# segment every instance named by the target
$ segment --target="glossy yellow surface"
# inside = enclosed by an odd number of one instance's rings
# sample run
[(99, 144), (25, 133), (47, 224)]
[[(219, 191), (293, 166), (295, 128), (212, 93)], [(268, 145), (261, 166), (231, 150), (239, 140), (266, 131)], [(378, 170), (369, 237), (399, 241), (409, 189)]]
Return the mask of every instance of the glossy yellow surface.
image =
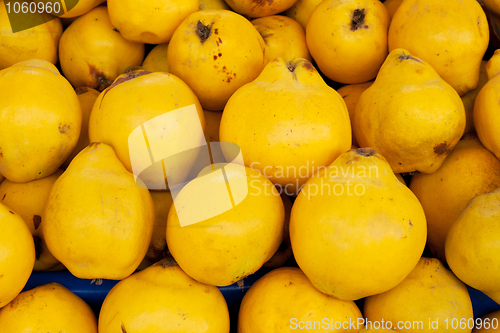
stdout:
[(0, 203), (0, 219), (2, 222), (2, 231), (0, 234), (0, 252), (2, 255), (0, 262), (0, 270), (2, 274), (0, 281), (0, 308), (12, 301), (21, 291), (24, 287), (32, 271), (35, 260), (35, 248), (32, 236), (25, 222), (20, 216), (5, 205)]
[(222, 294), (216, 287), (203, 284), (196, 281), (183, 272), (179, 266), (173, 265), (167, 261), (162, 261), (119, 282), (109, 293), (103, 303), (99, 317), (99, 333), (131, 332), (136, 333), (167, 333), (178, 332), (201, 333), (229, 333), (229, 317), (227, 305)]
[(73, 151), (63, 164), (62, 167), (66, 168), (74, 157), (82, 150), (90, 144), (88, 128), (90, 116), (91, 111), (98, 96), (99, 96), (100, 92), (94, 89), (87, 87), (80, 87), (75, 90), (80, 103), (82, 114), (82, 124), (79, 139), (75, 148)]
[(269, 16), (278, 14), (290, 8), (296, 1), (296, 0), (232, 0), (225, 0), (228, 5), (236, 12), (247, 17), (255, 18)]
[(398, 285), (387, 292), (369, 297), (365, 299), (363, 313), (368, 320), (375, 322), (390, 321), (393, 329), (400, 333), (421, 332), (429, 333), (434, 332), (471, 332), (467, 325), (461, 326), (455, 322), (469, 322), (469, 327), (473, 317), (473, 310), (468, 291), (464, 283), (462, 282), (437, 259), (422, 257), (411, 273)]
[(93, 143), (77, 155), (68, 168), (53, 185), (42, 215), (42, 229), (48, 248), (55, 257), (68, 268), (70, 272), (78, 278), (93, 279), (122, 279), (133, 273), (143, 259), (148, 249), (153, 229), (155, 216), (152, 198), (147, 189), (137, 186), (133, 175), (125, 169), (110, 146), (102, 143)]
[[(219, 286), (227, 286), (255, 272), (274, 255), (281, 243), (285, 214), (282, 200), (273, 184), (258, 171), (240, 165), (228, 164), (224, 167), (225, 177), (217, 172), (211, 172), (210, 167), (202, 171), (205, 175), (193, 180), (181, 190), (170, 210), (167, 222), (166, 238), (170, 252), (184, 271), (199, 282)], [(226, 185), (237, 184), (231, 188), (234, 199), (246, 193), (241, 189), (245, 187), (249, 190), (239, 203), (225, 210), (223, 193), (214, 194), (214, 189), (222, 186), (224, 190)], [(219, 214), (194, 224), (182, 226), (179, 215), (200, 214), (206, 211), (213, 211)], [(207, 196), (217, 197), (211, 205), (202, 206), (194, 204), (194, 198), (203, 193)]]
[(396, 49), (391, 52), (384, 63), (374, 83), (360, 97), (356, 106), (353, 124), (354, 134), (361, 147), (370, 147), (375, 149), (385, 157), (391, 166), (395, 173), (419, 171), (425, 173), (431, 173), (437, 170), (451, 150), (460, 139), (464, 131), (466, 119), (463, 103), (456, 91), (440, 77), (429, 64), (403, 49)]
[(397, 179), (386, 160), (372, 149), (359, 149), (346, 152), (339, 157), (329, 166), (310, 179), (297, 197), (292, 209), (290, 225), (290, 234), (293, 252), (299, 266), (319, 291), (343, 300), (355, 300), (368, 296), (384, 292), (394, 287), (404, 279), (416, 265), (424, 249), (426, 238), (426, 221), (422, 207), (413, 193)]
[(154, 72), (156, 71), (165, 72), (169, 72), (167, 58), (168, 43), (164, 43), (155, 46), (149, 53), (144, 60), (142, 64), (142, 68), (146, 70)]
[[(4, 1), (0, 0), (0, 70), (8, 67), (18, 62), (33, 59), (41, 59), (56, 64), (58, 60), (58, 45), (63, 29), (60, 19), (56, 18), (45, 23), (26, 30), (20, 31), (13, 33)], [(34, 17), (51, 17), (47, 14), (34, 14)], [(11, 3), (12, 9), (13, 11), (13, 3)]]
[(297, 58), (303, 58), (309, 61), (312, 61), (306, 42), (305, 31), (296, 21), (286, 16), (278, 15), (274, 15), (256, 19), (251, 21), (254, 26), (262, 36), (269, 50), (269, 59), (281, 58), (286, 61), (291, 61)]
[(451, 227), (446, 240), (446, 257), (449, 265), (455, 275), (468, 285), (483, 292), (495, 301), (500, 304), (500, 287), (498, 283), (500, 276), (500, 247), (498, 243), (500, 211), (499, 207), (500, 195), (500, 189), (477, 196), (469, 202), (464, 211)]
[[(150, 147), (159, 147), (169, 141), (169, 146), (182, 151), (182, 148), (188, 149), (199, 146), (203, 137), (202, 130), (205, 124), (202, 109), (197, 98), (189, 87), (176, 76), (162, 72), (150, 72), (138, 70), (119, 76), (113, 85), (102, 92), (97, 99), (92, 110), (89, 122), (89, 137), (91, 142), (102, 142), (111, 145), (118, 157), (125, 167), (132, 173), (132, 166), (129, 148), (129, 137), (133, 130), (151, 120), (153, 124), (165, 123), (161, 116), (180, 108), (195, 105), (199, 119), (198, 123), (189, 128), (178, 128), (172, 123), (169, 131), (158, 129), (161, 138), (148, 135)], [(194, 162), (197, 152), (189, 155), (183, 155), (175, 161), (171, 160), (170, 164), (173, 169), (178, 180), (184, 180)], [(175, 120), (181, 121), (182, 114), (172, 113)], [(155, 117), (160, 117), (156, 122)]]
[(14, 66), (0, 71), (0, 90), (3, 96), (0, 101), (0, 173), (10, 180), (16, 182), (26, 182), (48, 176), (55, 172), (71, 153), (77, 143), (80, 133), (82, 117), (80, 105), (76, 94), (68, 81), (58, 73), (56, 68), (51, 64), (43, 60), (36, 60)]
[(494, 153), (496, 157), (500, 159), (500, 112), (498, 112), (498, 100), (500, 96), (500, 76), (498, 75), (487, 82), (483, 87), (477, 96), (474, 104), (473, 117), (474, 125), (478, 136), (482, 144), (489, 150)]
[(430, 64), (442, 78), (452, 86), (461, 96), (476, 87), (478, 83), (480, 64), (489, 42), (489, 29), (486, 15), (477, 0), (405, 0), (399, 7), (391, 21), (388, 38), (389, 42), (389, 51), (400, 48), (404, 48), (414, 55)]
[(231, 11), (221, 10), (212, 10), (210, 11), (199, 11), (190, 15), (179, 27), (175, 32), (169, 44), (167, 61), (170, 72), (185, 81), (198, 97), (204, 109), (219, 111), (223, 109), (230, 96), (239, 88), (257, 77), (268, 62), (268, 50), (263, 39), (253, 25), (242, 16)]
[(125, 72), (127, 68), (140, 65), (144, 58), (144, 44), (131, 42), (125, 39), (122, 35), (112, 24), (106, 7), (99, 6), (76, 20), (64, 31), (59, 44), (59, 54), (62, 71), (66, 78), (77, 88), (86, 86), (101, 91), (107, 87), (121, 74)]
[(241, 88), (231, 97), (223, 112), (220, 129), (220, 141), (235, 143), (241, 148), (245, 165), (259, 170), (274, 183), (286, 189), (289, 194), (296, 195), (301, 187), (318, 169), (331, 163), (342, 153), (350, 149), (351, 143), (351, 131), (347, 107), (339, 94), (326, 84), (310, 62), (299, 58), (289, 62), (277, 58), (269, 63), (257, 79)]
[(199, 0), (193, 0), (153, 1), (117, 0), (108, 0), (107, 5), (109, 9), (110, 18), (112, 23), (127, 40), (140, 43), (156, 44), (167, 43), (171, 38), (174, 32), (184, 19), (189, 15), (199, 10)]
[(322, 73), (332, 80), (338, 82), (348, 84), (362, 83), (373, 79), (377, 74), (388, 53), (387, 46), (387, 35), (390, 18), (386, 8), (379, 0), (346, 0), (342, 1), (330, 0), (321, 2), (312, 13), (307, 23), (306, 32), (307, 43), (310, 52)]
[(57, 283), (49, 283), (21, 293), (9, 304), (0, 310), (0, 327), (6, 332), (54, 332), (77, 333), (97, 333), (97, 321), (95, 315), (90, 307), (83, 300), (61, 285)]
[(23, 219), (31, 232), (35, 241), (36, 260), (34, 266), (34, 271), (55, 270), (60, 270), (65, 268), (53, 256), (48, 249), (45, 242), (41, 226), (42, 220), (41, 218), (44, 206), (53, 184), (62, 173), (62, 170), (58, 169), (52, 175), (36, 180), (25, 183), (16, 183), (6, 180), (0, 184), (0, 202), (19, 214)]
[[(352, 125), (353, 122), (355, 110), (357, 103), (362, 93), (369, 87), (373, 84), (373, 81), (357, 84), (346, 85), (338, 89), (337, 91), (341, 96), (344, 100), (348, 109), (349, 115), (350, 120)], [(353, 132), (352, 134), (352, 145), (357, 146), (358, 144)]]
[(480, 143), (476, 136), (469, 133), (456, 145), (439, 169), (431, 174), (418, 174), (413, 176), (409, 187), (419, 199), (425, 211), (428, 225), (428, 239), (427, 246), (440, 260), (445, 261), (445, 239), (451, 226), (463, 212), (469, 200), (478, 195), (500, 188), (500, 161)]
[(295, 20), (306, 30), (307, 23), (311, 13), (323, 0), (297, 0), (294, 5), (284, 12), (285, 15)]
[[(318, 291), (299, 268), (291, 267), (282, 267), (274, 270), (264, 276), (252, 285), (243, 298), (238, 318), (238, 333), (266, 333), (271, 330), (276, 333), (281, 333), (294, 331), (323, 332), (342, 332), (357, 333), (361, 327), (346, 324), (344, 329), (334, 329), (334, 325), (345, 322), (358, 322), (363, 316), (354, 301), (343, 301), (324, 294)], [(321, 324), (314, 324), (315, 320)]]

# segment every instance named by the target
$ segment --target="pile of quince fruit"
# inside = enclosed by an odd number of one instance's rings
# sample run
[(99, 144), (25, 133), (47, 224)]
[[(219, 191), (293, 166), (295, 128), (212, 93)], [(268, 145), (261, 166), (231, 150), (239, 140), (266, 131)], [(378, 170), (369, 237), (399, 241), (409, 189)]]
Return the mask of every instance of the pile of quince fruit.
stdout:
[[(11, 11), (32, 7), (10, 0), (0, 0), (0, 333), (40, 332), (99, 333), (228, 333), (232, 325), (240, 333), (308, 331), (499, 332), (500, 311), (475, 319), (467, 286), (475, 288), (500, 304), (500, 56), (498, 33), (500, 0), (158, 0), (80, 0), (71, 6), (65, 2), (63, 15), (52, 16), (44, 11), (49, 0), (35, 1), (41, 11), (18, 17), (44, 23), (13, 33)], [(108, 294), (97, 317), (83, 300), (58, 283), (51, 283), (23, 291), (32, 271), (68, 271), (79, 279), (120, 280)], [(240, 282), (263, 267), (274, 268), (250, 287), (241, 304), (236, 324), (231, 323), (227, 304), (219, 288)]]

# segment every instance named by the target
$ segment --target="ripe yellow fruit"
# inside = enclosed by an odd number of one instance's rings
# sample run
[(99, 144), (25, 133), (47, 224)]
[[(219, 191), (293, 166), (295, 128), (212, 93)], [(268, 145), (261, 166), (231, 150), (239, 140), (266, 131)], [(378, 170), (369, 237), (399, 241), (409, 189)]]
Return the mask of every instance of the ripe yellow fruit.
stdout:
[(189, 15), (199, 10), (199, 4), (198, 0), (148, 1), (150, 2), (138, 2), (134, 0), (108, 0), (107, 4), (111, 21), (114, 27), (116, 27), (127, 40), (140, 43), (156, 44), (167, 43), (171, 38), (174, 32), (184, 19)]
[(461, 97), (463, 102), (466, 115), (466, 124), (465, 128), (464, 133), (468, 133), (474, 131), (473, 112), (475, 101), (476, 98), (483, 86), (488, 82), (487, 67), (487, 62), (483, 60), (481, 63), (479, 79), (478, 84), (473, 90), (471, 90), (463, 96)]
[[(0, 0), (0, 70), (8, 67), (22, 61), (33, 59), (41, 59), (56, 64), (58, 60), (58, 45), (63, 29), (60, 19), (56, 18), (40, 25), (33, 24), (33, 28), (13, 33), (5, 5), (4, 0)], [(43, 19), (51, 16), (48, 14), (40, 14), (36, 13), (31, 15), (36, 19)], [(22, 19), (28, 19), (25, 15)]]
[[(492, 312), (480, 318), (482, 319), (480, 320), (475, 319), (478, 323), (472, 331), (474, 333), (489, 333), (493, 332), (498, 333), (499, 329), (500, 317), (500, 310), (499, 310)], [(478, 324), (481, 323), (480, 325)]]
[(150, 242), (154, 224), (154, 205), (148, 190), (137, 186), (133, 175), (125, 169), (110, 146), (102, 143), (93, 143), (77, 155), (68, 168), (53, 185), (42, 215), (42, 230), (48, 247), (52, 254), (78, 278), (91, 279), (122, 279), (132, 274), (145, 256)]
[(6, 180), (0, 184), (0, 202), (19, 214), (23, 219), (28, 227), (34, 239), (36, 257), (34, 267), (34, 271), (55, 270), (59, 270), (64, 269), (63, 265), (51, 254), (46, 245), (41, 227), (42, 219), (41, 217), (46, 200), (54, 183), (63, 171), (58, 169), (52, 175), (36, 180), (25, 183), (16, 183)]
[[(348, 109), (351, 124), (353, 123), (355, 110), (358, 101), (362, 93), (373, 84), (373, 81), (357, 84), (346, 85), (338, 89), (337, 91), (341, 96), (344, 100)], [(358, 144), (353, 132), (353, 127), (352, 129), (352, 145), (358, 146)]]
[(76, 20), (64, 31), (59, 44), (59, 54), (62, 71), (75, 88), (86, 86), (101, 91), (107, 87), (130, 66), (138, 66), (142, 63), (144, 56), (144, 44), (130, 42), (123, 37), (111, 23), (107, 8), (99, 6)]
[(382, 3), (386, 6), (386, 10), (387, 9), (391, 19), (394, 15), (396, 11), (399, 7), (403, 1), (404, 0), (387, 0)]
[(456, 145), (439, 169), (431, 174), (417, 174), (412, 177), (410, 187), (421, 203), (426, 215), (428, 230), (428, 238), (427, 245), (432, 253), (437, 256), (440, 260), (445, 261), (445, 240), (450, 228), (457, 218), (461, 215), (469, 200), (478, 195), (500, 188), (500, 161), (480, 143), (476, 136), (469, 133)]
[(62, 165), (63, 168), (65, 169), (76, 155), (90, 144), (88, 129), (89, 122), (90, 116), (91, 111), (96, 100), (100, 93), (96, 90), (88, 87), (78, 87), (75, 91), (79, 100), (81, 108), (82, 114), (82, 122), (80, 134), (79, 139), (76, 146), (70, 155)]
[(292, 255), (291, 243), (290, 240), (289, 227), (290, 217), (292, 206), (292, 202), (289, 196), (283, 191), (280, 195), (283, 202), (285, 213), (283, 228), (283, 232), (282, 241), (279, 248), (276, 252), (262, 267), (279, 267), (283, 266)]
[(230, 96), (240, 87), (256, 78), (268, 62), (268, 50), (263, 39), (255, 28), (247, 19), (233, 12), (224, 10), (214, 10), (210, 11), (199, 11), (186, 18), (173, 35), (169, 44), (167, 61), (170, 72), (185, 81), (198, 97), (204, 109), (219, 111), (223, 109)]
[(307, 44), (310, 52), (322, 73), (334, 81), (349, 84), (362, 83), (373, 79), (377, 74), (388, 53), (387, 48), (387, 35), (390, 18), (386, 8), (379, 0), (351, 0), (341, 1), (332, 0), (321, 2), (312, 13), (308, 21), (306, 31)]
[(407, 0), (402, 3), (392, 19), (388, 35), (389, 43), (389, 51), (400, 48), (404, 48), (412, 54), (430, 64), (440, 76), (456, 90), (461, 96), (477, 86), (479, 75), (480, 64), (489, 42), (489, 29), (486, 15), (477, 0)]
[(45, 60), (41, 59), (28, 59), (30, 60), (23, 61), (15, 64), (10, 67), (33, 67), (45, 69), (50, 71), (58, 75), (60, 74), (59, 70), (51, 63)]
[(311, 13), (323, 0), (297, 0), (292, 7), (285, 11), (285, 15), (295, 20), (306, 30), (307, 23)]
[(8, 305), (0, 310), (0, 326), (4, 332), (54, 332), (77, 333), (97, 333), (97, 322), (96, 317), (89, 305), (85, 303), (82, 299), (63, 286), (57, 283), (49, 283), (21, 293)]
[(78, 0), (75, 6), (68, 11), (64, 14), (59, 17), (66, 18), (71, 18), (83, 15), (85, 14), (97, 6), (105, 2), (107, 0)]
[(451, 269), (460, 280), (474, 288), (483, 292), (495, 301), (500, 304), (500, 287), (498, 283), (500, 276), (500, 247), (498, 243), (500, 211), (499, 207), (500, 197), (500, 189), (477, 196), (470, 201), (463, 212), (450, 228), (446, 241), (446, 258)]
[(99, 333), (131, 332), (138, 333), (168, 333), (179, 332), (202, 333), (229, 333), (229, 315), (227, 305), (222, 294), (216, 287), (203, 284), (191, 278), (185, 273), (169, 258), (164, 260), (121, 281), (110, 291), (103, 303), (99, 317)]
[(43, 60), (39, 60), (13, 66), (0, 71), (0, 90), (3, 96), (0, 100), (0, 173), (10, 180), (16, 182), (26, 182), (48, 176), (55, 172), (71, 153), (77, 143), (80, 132), (82, 115), (77, 95), (67, 80), (59, 74), (53, 65)]
[(142, 64), (142, 68), (148, 71), (154, 72), (158, 71), (163, 72), (169, 72), (167, 57), (168, 43), (164, 43), (155, 46), (149, 53), (144, 60)]
[(456, 91), (440, 77), (428, 63), (414, 56), (404, 49), (396, 49), (391, 52), (384, 63), (373, 85), (362, 94), (356, 106), (353, 124), (354, 134), (361, 147), (370, 147), (375, 149), (385, 157), (391, 166), (395, 173), (419, 171), (426, 173), (431, 173), (437, 170), (451, 150), (460, 139), (464, 131), (466, 118), (463, 103)]
[(355, 300), (368, 296), (384, 292), (394, 287), (404, 279), (416, 265), (424, 249), (426, 237), (426, 224), (424, 212), (418, 200), (410, 190), (397, 179), (384, 157), (372, 149), (360, 149), (349, 151), (341, 155), (329, 166), (310, 178), (298, 196), (292, 208), (290, 227), (290, 237), (295, 258), (299, 266), (318, 290), (332, 296), (345, 300)]
[(497, 49), (492, 56), (487, 62), (486, 67), (487, 76), (488, 80), (492, 79), (492, 78), (500, 73), (500, 49)]
[[(187, 184), (177, 196), (169, 212), (166, 235), (169, 251), (183, 270), (197, 281), (218, 286), (227, 286), (257, 271), (277, 250), (282, 240), (284, 217), (283, 202), (276, 189), (268, 179), (258, 171), (235, 164), (216, 164), (214, 171), (209, 167), (202, 171), (199, 176)], [(195, 200), (201, 194), (215, 198), (202, 207)], [(227, 183), (231, 186), (234, 205), (226, 205), (228, 200), (223, 200), (227, 194)], [(202, 222), (181, 226), (182, 220), (186, 217), (193, 216)], [(211, 217), (201, 218), (201, 214), (212, 211)], [(214, 188), (222, 188), (220, 192), (214, 193)], [(220, 173), (222, 166), (224, 174)]]
[[(168, 142), (170, 146), (174, 147), (180, 151), (199, 146), (204, 134), (199, 130), (199, 124), (204, 128), (204, 122), (203, 111), (197, 98), (189, 87), (176, 76), (162, 72), (151, 72), (138, 70), (124, 74), (116, 79), (114, 84), (102, 92), (97, 99), (92, 110), (89, 123), (89, 137), (91, 142), (102, 142), (111, 145), (118, 157), (128, 171), (133, 172), (129, 148), (129, 136), (136, 128), (153, 119), (183, 107), (195, 105), (199, 120), (198, 124), (193, 124), (193, 128), (184, 128), (182, 132), (168, 129), (163, 131), (161, 137), (154, 138), (148, 134), (150, 147), (157, 147)], [(194, 162), (197, 154), (190, 154), (171, 162), (170, 166), (176, 173), (177, 179), (169, 179), (168, 181), (184, 180)], [(142, 180), (149, 184), (147, 180), (141, 177)]]
[(236, 143), (241, 149), (245, 165), (260, 171), (274, 183), (285, 189), (290, 194), (296, 194), (317, 169), (329, 165), (342, 153), (350, 149), (351, 143), (351, 131), (348, 112), (344, 102), (338, 93), (326, 84), (310, 62), (304, 59), (298, 59), (288, 62), (278, 58), (269, 63), (257, 79), (241, 88), (232, 95), (223, 112), (220, 129), (220, 141)]
[(301, 27), (299, 23), (288, 17), (280, 15), (273, 15), (255, 19), (251, 21), (254, 26), (261, 35), (265, 42), (269, 50), (269, 59), (281, 58), (286, 61), (291, 61), (296, 58), (303, 58), (309, 61), (313, 61), (309, 53), (306, 41), (305, 30)]
[(453, 321), (470, 323), (473, 319), (473, 311), (470, 297), (465, 285), (437, 259), (422, 257), (411, 273), (399, 284), (387, 292), (372, 296), (365, 299), (363, 312), (367, 320), (380, 322), (383, 320), (395, 330), (400, 333), (419, 332), (471, 332), (470, 326), (454, 325)]
[(236, 12), (247, 17), (255, 18), (269, 16), (278, 14), (290, 8), (297, 0), (265, 0), (225, 0), (228, 5)]
[(231, 10), (231, 9), (227, 3), (223, 0), (199, 0), (199, 10)]
[(0, 253), (2, 253), (2, 259), (0, 262), (0, 270), (2, 277), (0, 280), (0, 309), (12, 301), (21, 291), (24, 287), (32, 271), (35, 260), (35, 248), (32, 236), (26, 224), (20, 216), (3, 204), (0, 203), (0, 220), (2, 224), (2, 231), (0, 234)]
[[(282, 267), (268, 273), (253, 284), (243, 298), (239, 312), (238, 321), (238, 333), (268, 333), (272, 326), (275, 333), (288, 332), (292, 330), (309, 330), (315, 327), (314, 332), (323, 332), (330, 331), (350, 333), (357, 333), (362, 326), (357, 323), (362, 320), (362, 315), (356, 304), (352, 301), (343, 301), (319, 292), (300, 269), (293, 267)], [(346, 323), (344, 329), (334, 329), (337, 322)], [(350, 322), (356, 323), (353, 328)]]
[(488, 81), (483, 87), (477, 96), (474, 105), (473, 116), (474, 126), (481, 143), (489, 150), (494, 153), (496, 157), (500, 159), (500, 116), (498, 104), (498, 100), (500, 96), (500, 75), (497, 75)]
[(153, 232), (147, 253), (145, 259), (153, 263), (157, 262), (164, 258), (168, 252), (166, 240), (166, 229), (168, 213), (173, 202), (172, 194), (168, 191), (149, 191), (153, 200), (155, 211), (155, 219)]

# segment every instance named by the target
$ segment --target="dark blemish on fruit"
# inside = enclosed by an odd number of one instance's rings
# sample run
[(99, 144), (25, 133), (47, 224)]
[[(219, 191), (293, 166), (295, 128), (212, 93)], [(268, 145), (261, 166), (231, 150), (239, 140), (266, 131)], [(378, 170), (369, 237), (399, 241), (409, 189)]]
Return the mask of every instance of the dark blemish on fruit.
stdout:
[(221, 45), (222, 43), (222, 41), (219, 37), (218, 41)]
[(69, 131), (70, 125), (64, 124), (59, 124), (59, 127), (58, 128), (60, 133), (63, 134), (67, 133), (68, 129)]
[(9, 210), (9, 213), (14, 214), (14, 212)]
[(373, 149), (369, 148), (358, 148), (360, 149), (356, 149), (356, 153), (365, 157), (369, 157), (375, 155), (376, 153), (377, 152)]
[(6, 196), (6, 194), (4, 194), (2, 198), (2, 200), (4, 200)]
[(120, 31), (116, 28), (114, 28), (113, 31), (120, 33)]
[(75, 89), (75, 93), (78, 95), (81, 95), (87, 92), (88, 92), (88, 87), (79, 87)]
[(409, 54), (407, 54), (403, 52), (399, 55), (398, 59), (402, 61), (405, 60), (412, 59), (412, 56)]
[(217, 60), (217, 56), (215, 54), (213, 57), (214, 60)]
[(412, 223), (410, 219), (409, 222), (410, 227), (414, 225)]
[(221, 57), (223, 55), (220, 53), (218, 53), (218, 57)]
[(217, 36), (218, 34), (218, 29), (216, 29), (218, 28), (214, 29), (214, 32)]
[(198, 35), (200, 39), (201, 43), (204, 43), (209, 37), (211, 33), (211, 30), (209, 26), (205, 25), (200, 21), (197, 22), (197, 27), (196, 32)]
[(89, 72), (92, 78), (92, 81), (95, 82), (95, 83), (92, 88), (96, 89), (101, 92), (102, 91), (111, 85), (114, 82), (111, 80), (106, 78), (106, 76), (102, 71), (98, 69), (94, 66), (89, 64)]
[(42, 220), (41, 216), (37, 215), (34, 215), (33, 217), (33, 221), (35, 229), (36, 231), (40, 225), (42, 221)]
[(152, 73), (150, 71), (142, 70), (135, 70), (126, 74), (125, 76), (118, 79), (113, 83), (105, 90), (102, 98), (100, 102), (100, 106), (98, 107), (101, 107), (103, 101), (107, 93), (112, 89), (118, 85), (122, 83), (136, 78), (142, 76), (147, 75)]
[(127, 333), (123, 323), (122, 322), (121, 327), (122, 333)]
[(355, 31), (359, 29), (366, 29), (368, 26), (364, 24), (365, 14), (365, 10), (364, 8), (362, 9), (355, 9), (351, 20), (351, 25), (350, 29), (351, 31)]
[(434, 151), (437, 155), (441, 155), (446, 153), (448, 149), (448, 145), (447, 145), (446, 141), (444, 142), (439, 144), (434, 147)]
[(305, 61), (302, 63), (302, 67), (310, 71), (314, 71), (314, 67), (311, 62), (307, 61)]

